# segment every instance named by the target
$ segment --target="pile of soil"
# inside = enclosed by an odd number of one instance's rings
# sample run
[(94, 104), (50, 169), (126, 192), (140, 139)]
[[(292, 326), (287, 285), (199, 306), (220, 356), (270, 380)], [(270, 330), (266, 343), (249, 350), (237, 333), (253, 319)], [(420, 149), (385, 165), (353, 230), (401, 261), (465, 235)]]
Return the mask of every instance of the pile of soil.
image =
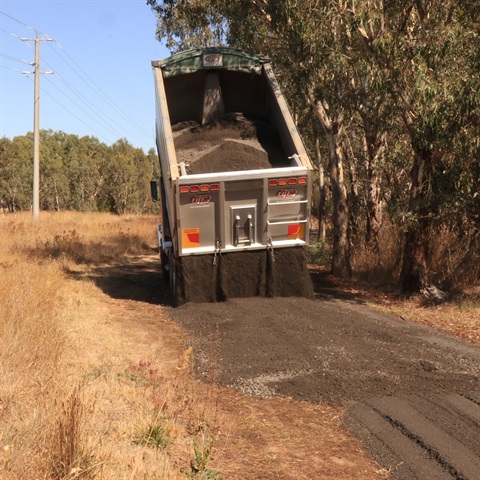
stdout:
[(187, 173), (194, 174), (261, 169), (290, 166), (290, 162), (282, 150), (280, 136), (278, 132), (273, 126), (263, 119), (246, 117), (240, 113), (231, 113), (213, 121), (201, 125), (195, 122), (190, 121), (177, 124), (172, 127), (178, 163), (185, 162)]

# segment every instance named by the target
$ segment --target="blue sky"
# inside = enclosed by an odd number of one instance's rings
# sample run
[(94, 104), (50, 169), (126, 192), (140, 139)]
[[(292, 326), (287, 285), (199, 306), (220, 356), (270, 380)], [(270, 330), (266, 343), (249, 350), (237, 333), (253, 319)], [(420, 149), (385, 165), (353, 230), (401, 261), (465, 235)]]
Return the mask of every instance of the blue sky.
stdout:
[(170, 56), (165, 47), (155, 39), (156, 20), (154, 14), (143, 0), (0, 0), (0, 137), (12, 138), (33, 131), (34, 76), (20, 71), (32, 72), (34, 67), (27, 62), (34, 62), (34, 42), (25, 42), (20, 38), (35, 38), (37, 30), (42, 38), (51, 38), (55, 41), (40, 41), (40, 68), (42, 72), (50, 70), (55, 73), (40, 75), (40, 128), (80, 135), (90, 135), (109, 145), (124, 137), (133, 145), (147, 151), (155, 146), (154, 134), (155, 114), (153, 79), (150, 61)]

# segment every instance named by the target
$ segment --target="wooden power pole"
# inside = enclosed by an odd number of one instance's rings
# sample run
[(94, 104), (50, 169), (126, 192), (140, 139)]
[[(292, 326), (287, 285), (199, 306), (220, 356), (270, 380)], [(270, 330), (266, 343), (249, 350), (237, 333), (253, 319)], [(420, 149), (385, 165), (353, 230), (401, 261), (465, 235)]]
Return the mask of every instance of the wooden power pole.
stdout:
[(36, 32), (36, 38), (22, 38), (23, 41), (35, 41), (35, 60), (33, 64), (34, 68), (34, 72), (21, 72), (25, 74), (34, 74), (34, 141), (33, 164), (33, 193), (32, 210), (34, 219), (38, 219), (39, 215), (39, 207), (40, 163), (40, 88), (40, 73), (54, 73), (49, 71), (41, 72), (40, 69), (40, 41), (51, 41), (54, 39), (48, 38), (39, 38), (38, 32)]

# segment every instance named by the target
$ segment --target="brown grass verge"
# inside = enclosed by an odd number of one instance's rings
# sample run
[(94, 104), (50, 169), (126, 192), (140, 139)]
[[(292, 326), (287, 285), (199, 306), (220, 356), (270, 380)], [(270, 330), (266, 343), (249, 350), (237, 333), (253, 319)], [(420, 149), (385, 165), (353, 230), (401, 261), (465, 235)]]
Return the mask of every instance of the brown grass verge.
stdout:
[[(28, 215), (0, 216), (0, 478), (7, 480), (30, 478), (71, 480), (99, 478), (105, 480), (209, 478), (240, 479), (334, 479), (342, 480), (386, 478), (387, 474), (370, 459), (359, 442), (349, 436), (340, 425), (344, 410), (276, 398), (265, 400), (246, 397), (237, 392), (194, 380), (191, 370), (192, 351), (183, 332), (168, 319), (168, 308), (136, 300), (110, 297), (89, 279), (100, 264), (110, 266), (120, 261), (128, 264), (130, 255), (156, 255), (156, 218), (69, 213), (47, 214), (42, 212), (40, 221), (34, 223)], [(419, 298), (406, 300), (355, 285), (338, 282), (339, 286), (373, 306), (409, 320), (427, 324), (480, 344), (480, 313), (476, 291), (440, 306), (424, 307)]]

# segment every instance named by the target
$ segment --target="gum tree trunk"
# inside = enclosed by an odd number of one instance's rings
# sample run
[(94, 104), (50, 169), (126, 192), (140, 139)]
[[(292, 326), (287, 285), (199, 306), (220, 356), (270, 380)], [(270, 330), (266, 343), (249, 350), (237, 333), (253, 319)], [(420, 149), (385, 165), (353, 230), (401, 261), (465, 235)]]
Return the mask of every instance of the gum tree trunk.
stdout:
[(432, 152), (429, 150), (421, 150), (417, 149), (415, 152), (414, 164), (411, 171), (411, 184), (409, 206), (409, 212), (413, 217), (406, 232), (402, 257), (402, 267), (400, 277), (400, 286), (402, 291), (406, 293), (412, 293), (417, 292), (422, 288), (428, 284), (428, 237), (429, 217), (428, 198), (430, 187), (432, 168)]
[(343, 149), (342, 139), (343, 117), (341, 114), (337, 114), (333, 119), (328, 115), (328, 106), (323, 102), (316, 98), (312, 90), (308, 92), (308, 101), (325, 131), (328, 143), (329, 157), (329, 171), (332, 191), (333, 209), (333, 240), (332, 273), (342, 278), (350, 278), (352, 273), (351, 266), (351, 257), (349, 231), (349, 213), (348, 196), (344, 178), (344, 171), (345, 155)]

